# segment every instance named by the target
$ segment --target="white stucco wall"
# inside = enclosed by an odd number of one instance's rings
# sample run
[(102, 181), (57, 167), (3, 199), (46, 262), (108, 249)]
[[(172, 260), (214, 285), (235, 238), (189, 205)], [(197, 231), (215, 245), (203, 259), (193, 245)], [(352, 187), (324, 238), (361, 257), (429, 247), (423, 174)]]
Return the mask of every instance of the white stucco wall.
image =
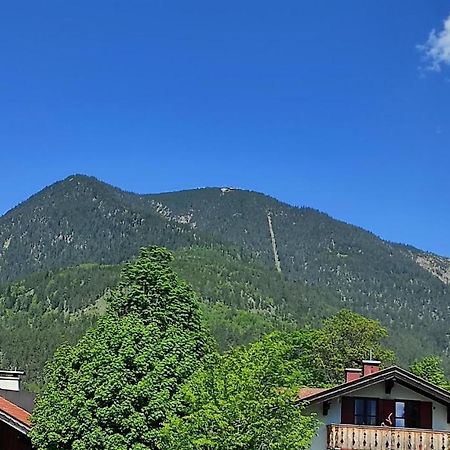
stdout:
[[(318, 430), (318, 434), (312, 443), (311, 450), (326, 450), (327, 436), (326, 425), (331, 424), (339, 424), (341, 419), (341, 403), (339, 398), (330, 402), (330, 408), (327, 416), (322, 416), (322, 404), (314, 405), (310, 405), (307, 409), (308, 412), (315, 413), (317, 418), (322, 424)], [(399, 400), (407, 400), (430, 401), (430, 399), (420, 395), (409, 389), (398, 384), (394, 384), (391, 394), (386, 394), (384, 383), (373, 386), (364, 388), (347, 395), (350, 397), (369, 397), (382, 399)], [(436, 402), (432, 401), (432, 422), (434, 430), (445, 431), (449, 431), (450, 427), (447, 423), (447, 411), (446, 407)]]
[(326, 450), (327, 438), (327, 431), (326, 426), (333, 423), (337, 424), (340, 423), (341, 415), (341, 405), (339, 399), (330, 402), (330, 407), (327, 416), (323, 416), (322, 412), (322, 404), (312, 405), (307, 408), (307, 412), (315, 413), (316, 417), (321, 423), (316, 436), (313, 440), (311, 450)]

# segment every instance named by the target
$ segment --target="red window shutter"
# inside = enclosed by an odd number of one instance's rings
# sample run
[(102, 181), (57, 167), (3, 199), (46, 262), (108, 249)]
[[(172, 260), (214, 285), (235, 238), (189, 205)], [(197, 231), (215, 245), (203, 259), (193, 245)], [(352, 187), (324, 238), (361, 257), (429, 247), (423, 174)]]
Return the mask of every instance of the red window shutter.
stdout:
[(379, 421), (380, 425), (383, 424), (386, 426), (391, 426), (391, 427), (395, 426), (395, 400), (379, 400)]
[(350, 397), (342, 397), (341, 410), (341, 423), (344, 424), (354, 424), (354, 398)]
[(420, 402), (420, 424), (421, 428), (426, 429), (432, 429), (432, 403), (430, 402)]

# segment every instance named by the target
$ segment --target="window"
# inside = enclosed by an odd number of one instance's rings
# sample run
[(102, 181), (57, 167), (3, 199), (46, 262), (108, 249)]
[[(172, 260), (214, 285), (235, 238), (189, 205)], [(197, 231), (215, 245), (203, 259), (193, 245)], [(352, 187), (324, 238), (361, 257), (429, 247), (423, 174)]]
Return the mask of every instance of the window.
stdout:
[(354, 424), (359, 425), (377, 425), (377, 399), (365, 398), (355, 398), (355, 405)]
[(395, 426), (404, 428), (406, 423), (405, 418), (405, 402), (401, 401), (396, 401), (395, 404)]
[(416, 401), (395, 401), (395, 427), (421, 428), (421, 413), (420, 402)]
[(392, 427), (405, 428), (415, 428), (432, 429), (433, 419), (433, 407), (432, 402), (405, 400), (378, 399), (365, 397), (346, 397), (342, 397), (341, 416), (341, 424), (348, 424), (374, 426), (381, 425)]

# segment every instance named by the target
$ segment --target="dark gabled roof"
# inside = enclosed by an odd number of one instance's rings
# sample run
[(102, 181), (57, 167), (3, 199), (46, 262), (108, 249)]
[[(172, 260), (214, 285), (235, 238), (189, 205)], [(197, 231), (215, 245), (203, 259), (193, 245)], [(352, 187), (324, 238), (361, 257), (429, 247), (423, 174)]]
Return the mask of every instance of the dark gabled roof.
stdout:
[(300, 401), (306, 401), (309, 403), (322, 403), (351, 393), (357, 390), (383, 382), (391, 380), (406, 387), (411, 389), (420, 394), (447, 406), (450, 406), (450, 392), (435, 385), (397, 366), (390, 367), (341, 385), (313, 393), (307, 396), (301, 396)]

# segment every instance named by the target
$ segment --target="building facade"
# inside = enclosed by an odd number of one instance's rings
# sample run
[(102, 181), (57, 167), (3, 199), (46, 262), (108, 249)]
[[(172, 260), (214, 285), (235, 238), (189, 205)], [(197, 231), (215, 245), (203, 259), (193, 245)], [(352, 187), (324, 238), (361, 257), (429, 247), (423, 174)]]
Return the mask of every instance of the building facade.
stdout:
[(450, 450), (450, 393), (396, 366), (379, 371), (379, 361), (364, 361), (362, 369), (347, 369), (345, 383), (329, 389), (303, 389), (300, 393), (300, 398), (306, 405), (307, 411), (315, 414), (321, 423), (318, 433), (312, 444), (311, 450), (326, 450), (345, 449), (360, 450), (365, 449), (428, 450)]

